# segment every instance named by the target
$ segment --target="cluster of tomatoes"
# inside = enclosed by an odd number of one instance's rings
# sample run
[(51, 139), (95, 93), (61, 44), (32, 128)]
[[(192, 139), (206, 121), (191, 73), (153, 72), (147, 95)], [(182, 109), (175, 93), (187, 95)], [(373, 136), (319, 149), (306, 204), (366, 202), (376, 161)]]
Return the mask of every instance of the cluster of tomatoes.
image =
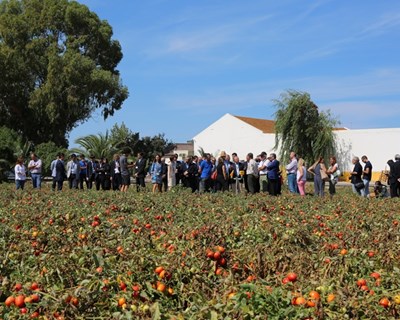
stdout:
[(223, 269), (222, 268), (226, 267), (227, 263), (226, 255), (226, 251), (224, 247), (220, 246), (216, 246), (214, 251), (210, 249), (208, 249), (206, 254), (207, 258), (211, 259), (211, 260), (215, 261), (215, 272), (216, 276), (221, 274)]
[[(29, 286), (27, 286), (27, 292), (30, 292), (30, 294), (24, 294), (20, 292), (24, 289), (22, 284), (18, 283), (14, 286), (14, 290), (16, 293), (16, 295), (12, 295), (8, 297), (5, 301), (5, 305), (8, 307), (12, 307), (14, 306), (18, 308), (21, 314), (27, 314), (29, 310), (28, 309), (29, 306), (33, 306), (40, 301), (40, 297), (38, 293), (40, 291), (38, 283), (33, 283)], [(39, 311), (35, 311), (31, 314), (31, 318), (38, 318), (40, 315)]]

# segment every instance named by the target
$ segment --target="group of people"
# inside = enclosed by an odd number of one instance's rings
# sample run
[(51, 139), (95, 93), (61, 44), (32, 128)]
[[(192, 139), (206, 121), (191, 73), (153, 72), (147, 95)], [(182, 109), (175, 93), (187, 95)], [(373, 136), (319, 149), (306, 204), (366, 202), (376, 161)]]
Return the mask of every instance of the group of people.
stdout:
[[(135, 162), (127, 162), (131, 151), (126, 148), (121, 155), (116, 153), (110, 163), (106, 157), (97, 160), (91, 155), (87, 160), (82, 153), (79, 157), (75, 154), (71, 155), (69, 161), (65, 163), (65, 155), (60, 152), (52, 162), (50, 167), (53, 179), (52, 190), (62, 190), (64, 181), (68, 181), (69, 189), (79, 189), (114, 190), (127, 191), (131, 183), (131, 170), (136, 181), (136, 190), (140, 191), (146, 189), (145, 177), (150, 174), (153, 192), (160, 192), (170, 190), (179, 184), (190, 189), (194, 192), (206, 192), (229, 191), (236, 193), (246, 192), (252, 194), (265, 192), (273, 196), (281, 194), (283, 179), (282, 170), (285, 170), (289, 192), (303, 196), (306, 194), (307, 174), (312, 175), (314, 180), (314, 195), (323, 197), (325, 193), (325, 183), (329, 182), (329, 193), (332, 198), (336, 191), (336, 187), (341, 173), (335, 156), (330, 157), (328, 166), (325, 165), (324, 157), (320, 157), (307, 169), (304, 159), (298, 157), (295, 152), (290, 152), (288, 163), (283, 167), (278, 160), (275, 153), (268, 154), (264, 151), (255, 157), (252, 153), (248, 153), (245, 160), (240, 160), (235, 152), (231, 156), (222, 151), (218, 157), (214, 157), (207, 153), (201, 157), (195, 156), (189, 156), (183, 161), (178, 161), (178, 155), (173, 155), (167, 158), (157, 155), (148, 166), (143, 153), (138, 153)], [(367, 156), (363, 156), (360, 161), (359, 157), (353, 157), (352, 162), (354, 166), (350, 174), (350, 180), (353, 192), (363, 197), (369, 197), (370, 184), (372, 176), (372, 165)], [(28, 171), (31, 176), (33, 188), (41, 188), (42, 174), (42, 162), (34, 152), (26, 168), (22, 157), (18, 157), (15, 170), (16, 189), (23, 189)], [(396, 154), (395, 159), (387, 161), (390, 169), (388, 176), (391, 197), (400, 197), (400, 155)], [(375, 197), (385, 197), (389, 195), (386, 186), (377, 180), (374, 186)]]

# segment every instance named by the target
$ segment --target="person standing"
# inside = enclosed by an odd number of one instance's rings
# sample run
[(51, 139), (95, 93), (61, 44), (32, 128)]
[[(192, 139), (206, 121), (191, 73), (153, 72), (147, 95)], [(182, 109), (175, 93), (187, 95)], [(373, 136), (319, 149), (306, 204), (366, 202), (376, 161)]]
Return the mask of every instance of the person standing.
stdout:
[(362, 161), (365, 165), (363, 169), (363, 175), (362, 179), (364, 183), (365, 186), (363, 190), (361, 190), (361, 192), (362, 196), (367, 197), (369, 197), (370, 196), (369, 187), (372, 176), (372, 168), (373, 168), (371, 163), (366, 155), (363, 155), (361, 159)]
[(41, 187), (41, 177), (42, 167), (42, 163), (41, 159), (39, 159), (35, 153), (31, 153), (31, 159), (28, 165), (29, 172), (30, 170), (33, 187), (35, 189), (40, 189)]
[(297, 193), (297, 182), (296, 178), (297, 178), (296, 174), (297, 170), (297, 158), (296, 153), (292, 151), (291, 153), (290, 151), (290, 162), (286, 167), (288, 182), (289, 192), (294, 194)]
[(227, 168), (224, 162), (225, 159), (221, 156), (220, 156), (217, 161), (217, 165), (216, 169), (217, 173), (215, 184), (216, 182), (215, 189), (217, 191), (223, 191), (223, 192), (228, 190), (228, 177)]
[(231, 186), (232, 191), (236, 194), (240, 193), (242, 191), (243, 179), (244, 168), (243, 167), (243, 163), (241, 163), (238, 156), (237, 155), (233, 155), (233, 181), (234, 181)]
[(211, 156), (208, 152), (206, 155), (205, 153), (205, 159), (200, 163), (199, 170), (200, 177), (199, 192), (201, 193), (210, 191), (211, 181), (211, 177), (213, 166), (213, 165), (211, 161)]
[(162, 192), (162, 178), (163, 174), (162, 170), (163, 168), (161, 159), (160, 155), (156, 155), (150, 169), (151, 178), (153, 186), (152, 191), (153, 193), (157, 192), (155, 191)]
[(113, 158), (113, 160), (110, 165), (111, 167), (111, 175), (112, 189), (115, 191), (120, 189), (121, 181), (120, 163), (119, 162), (120, 157), (119, 154), (115, 154)]
[(20, 189), (23, 190), (24, 188), (25, 183), (26, 179), (26, 168), (24, 164), (24, 158), (21, 156), (17, 158), (16, 164), (14, 169), (15, 173), (16, 190)]
[(174, 187), (176, 186), (176, 181), (177, 163), (177, 159), (175, 155), (170, 157), (170, 162), (168, 165), (167, 175), (168, 179), (168, 190), (170, 190)]
[(330, 176), (329, 183), (329, 193), (331, 198), (333, 198), (333, 197), (336, 192), (336, 185), (338, 181), (339, 175), (339, 173), (337, 161), (335, 156), (331, 156), (330, 159), (330, 165), (327, 171), (325, 172)]
[(301, 196), (305, 196), (305, 189), (307, 178), (307, 171), (306, 171), (304, 159), (300, 158), (298, 161), (297, 166), (296, 178), (297, 184), (298, 189)]
[(269, 163), (266, 152), (262, 152), (260, 155), (260, 161), (258, 164), (259, 181), (260, 187), (260, 191), (264, 192), (268, 192), (268, 181), (267, 174), (268, 172), (267, 167)]
[(253, 158), (253, 153), (248, 153), (246, 157), (247, 163), (247, 167), (246, 172), (247, 178), (248, 190), (250, 194), (255, 194), (257, 189), (256, 182), (257, 184), (258, 176), (258, 166), (256, 162)]
[(75, 188), (73, 189), (78, 189), (79, 173), (80, 168), (79, 163), (77, 160), (77, 156), (73, 153), (70, 160), (67, 164), (67, 178), (69, 182), (69, 187), (70, 189)]
[(197, 191), (199, 187), (199, 183), (198, 178), (199, 174), (198, 173), (199, 169), (197, 161), (198, 157), (196, 156), (192, 156), (194, 157), (188, 157), (188, 162), (189, 160), (187, 172), (186, 170), (185, 175), (187, 178), (187, 182), (193, 193)]
[(52, 161), (51, 167), (52, 171), (53, 181), (52, 189), (55, 190), (57, 184), (57, 191), (61, 191), (63, 187), (63, 183), (66, 177), (66, 172), (65, 168), (64, 159), (65, 155), (62, 153), (57, 154), (57, 159)]
[(93, 185), (93, 181), (94, 183), (96, 180), (96, 168), (97, 164), (94, 155), (90, 155), (90, 159), (87, 163), (86, 173), (87, 175), (87, 187), (88, 189), (92, 189)]
[(130, 153), (130, 149), (126, 148), (124, 151), (122, 156), (120, 156), (120, 160), (121, 180), (121, 191), (125, 193), (128, 189), (130, 184), (130, 175), (129, 168), (133, 167), (133, 163), (132, 165), (128, 164), (128, 158)]
[(324, 163), (324, 159), (321, 155), (317, 160), (308, 170), (314, 177), (314, 195), (323, 197), (324, 195), (325, 181), (322, 176), (327, 174), (326, 173), (326, 168)]
[(396, 154), (395, 157), (395, 161), (391, 160), (390, 160), (386, 163), (389, 165), (390, 169), (389, 178), (390, 192), (391, 198), (399, 197), (400, 195), (400, 154)]
[(362, 179), (362, 167), (361, 165), (358, 157), (353, 157), (352, 162), (354, 164), (353, 171), (349, 174), (351, 175), (350, 180), (351, 180), (353, 193), (357, 193), (357, 194), (362, 196), (363, 194), (361, 190), (364, 190), (364, 185)]
[(269, 193), (271, 196), (275, 196), (279, 194), (279, 162), (276, 158), (276, 154), (275, 153), (271, 153), (269, 157), (269, 163), (267, 166), (268, 173), (267, 174), (268, 179)]
[(85, 181), (86, 187), (88, 190), (88, 186), (87, 169), (87, 162), (84, 155), (82, 154), (80, 155), (79, 166), (79, 189), (83, 190), (84, 189), (83, 184)]
[(140, 190), (144, 190), (145, 188), (146, 165), (146, 161), (144, 158), (144, 153), (140, 151), (137, 155), (137, 159), (135, 163), (135, 172), (136, 186), (137, 192), (140, 192)]

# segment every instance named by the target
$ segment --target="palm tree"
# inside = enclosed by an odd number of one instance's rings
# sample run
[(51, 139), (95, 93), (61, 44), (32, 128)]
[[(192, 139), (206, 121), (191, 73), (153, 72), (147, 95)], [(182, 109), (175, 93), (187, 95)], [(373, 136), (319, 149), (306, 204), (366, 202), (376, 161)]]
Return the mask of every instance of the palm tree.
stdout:
[(111, 159), (113, 155), (117, 150), (113, 144), (109, 136), (108, 132), (107, 130), (105, 135), (100, 133), (96, 135), (90, 135), (76, 139), (75, 142), (76, 144), (80, 145), (80, 148), (74, 148), (70, 150), (72, 153), (83, 154), (87, 157), (93, 155), (97, 158), (104, 158)]

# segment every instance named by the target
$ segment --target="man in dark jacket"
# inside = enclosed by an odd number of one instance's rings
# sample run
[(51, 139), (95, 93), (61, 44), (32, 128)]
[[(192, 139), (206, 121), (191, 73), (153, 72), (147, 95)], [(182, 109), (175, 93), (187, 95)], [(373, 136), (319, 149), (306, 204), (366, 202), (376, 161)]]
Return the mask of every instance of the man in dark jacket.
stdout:
[(86, 171), (87, 177), (87, 187), (88, 189), (92, 189), (93, 185), (93, 182), (95, 182), (96, 174), (96, 164), (95, 157), (94, 155), (90, 155), (90, 159), (87, 163), (87, 167)]
[(144, 190), (145, 188), (146, 165), (146, 161), (143, 157), (145, 153), (141, 152), (137, 154), (137, 159), (135, 163), (135, 173), (137, 192), (141, 191), (140, 190), (140, 189)]
[(389, 179), (390, 190), (390, 194), (392, 198), (399, 197), (400, 195), (400, 154), (396, 154), (395, 157), (395, 161), (391, 160), (390, 160), (386, 163), (388, 164), (390, 168)]
[(60, 191), (62, 190), (64, 180), (66, 179), (66, 173), (64, 161), (64, 157), (65, 157), (63, 153), (59, 153), (58, 155), (58, 159), (56, 160), (55, 167), (55, 175), (53, 178), (54, 182), (57, 183), (57, 190)]

